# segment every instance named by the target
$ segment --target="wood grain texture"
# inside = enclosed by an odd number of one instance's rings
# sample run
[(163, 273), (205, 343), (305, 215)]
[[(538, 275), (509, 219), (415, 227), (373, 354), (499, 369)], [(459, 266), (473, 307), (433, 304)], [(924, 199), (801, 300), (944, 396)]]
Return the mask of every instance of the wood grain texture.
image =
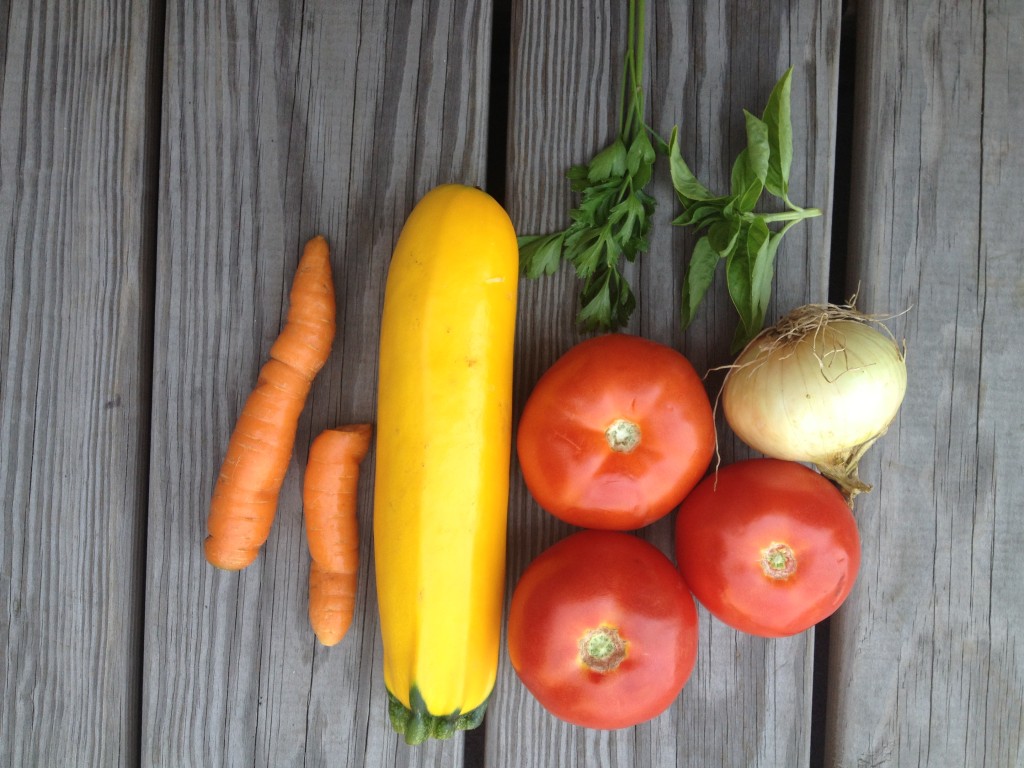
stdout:
[[(656, 15), (655, 124), (679, 124), (683, 151), (695, 173), (717, 190), (727, 192), (732, 161), (745, 145), (743, 107), (759, 115), (776, 80), (792, 65), (793, 166), (791, 172), (791, 198), (800, 205), (820, 207), (824, 216), (802, 223), (788, 233), (777, 254), (775, 288), (767, 316), (768, 323), (803, 303), (823, 301), (827, 295), (837, 90), (840, 2), (796, 2), (782, 3), (666, 3)], [(667, 721), (651, 731), (651, 762), (656, 765), (694, 766), (801, 766), (809, 763), (813, 661), (813, 630), (791, 638), (772, 640), (751, 637), (728, 628), (701, 609), (701, 649), (695, 673)], [(702, 373), (732, 362), (728, 351), (737, 319), (720, 271), (708, 301), (682, 337), (675, 328), (683, 270), (694, 241), (691, 233), (667, 226), (679, 207), (664, 205), (659, 236), (652, 240), (652, 253), (660, 258), (644, 261), (642, 319), (645, 332), (678, 345)], [(723, 463), (759, 455), (739, 443), (720, 416), (719, 431)], [(708, 375), (709, 396), (716, 397), (722, 373)], [(672, 544), (671, 525), (656, 533), (668, 552)], [(670, 186), (665, 179), (663, 200), (671, 200)]]
[[(329, 649), (318, 646), (307, 622), (308, 558), (301, 517), (301, 473), (311, 438), (326, 426), (374, 419), (378, 326), (387, 266), (398, 231), (417, 198), (439, 182), (484, 183), (490, 7), (486, 3), (408, 2), (216, 2), (197, 4), (171, 1), (168, 8), (157, 288), (153, 448), (146, 613), (142, 754), (146, 765), (460, 765), (463, 737), (413, 750), (400, 742), (387, 723), (372, 569), (370, 521), (373, 454), (363, 463), (359, 497), (362, 567), (354, 625), (342, 644)], [(214, 572), (201, 553), (210, 494), (235, 419), (284, 316), (292, 272), (305, 238), (323, 233), (331, 244), (340, 325), (331, 357), (313, 385), (270, 539), (255, 563), (240, 574)]]
[[(648, 87), (651, 124), (665, 136), (679, 123), (683, 152), (697, 174), (714, 188), (727, 189), (731, 163), (745, 143), (742, 108), (760, 112), (775, 81), (792, 63), (795, 146), (792, 197), (799, 203), (823, 208), (825, 217), (793, 229), (780, 249), (778, 283), (769, 318), (807, 301), (823, 301), (827, 288), (835, 104), (838, 75), (839, 3), (648, 3)], [(750, 766), (807, 765), (810, 734), (812, 633), (775, 642), (746, 637), (720, 624), (702, 609), (698, 665), (680, 699), (661, 717), (633, 729), (610, 733), (580, 729), (555, 720), (525, 691), (504, 657), (487, 736), (488, 765), (503, 765), (503, 756), (514, 753), (516, 766)], [(513, 4), (511, 83), (507, 203), (520, 235), (564, 228), (574, 201), (563, 173), (571, 164), (583, 163), (613, 139), (624, 45), (626, 4), (541, 3), (524, 0)], [(678, 325), (679, 289), (693, 237), (669, 225), (678, 211), (664, 164), (651, 186), (659, 204), (649, 250), (627, 272), (638, 295), (638, 308), (628, 329), (684, 351), (701, 373), (726, 362), (736, 319), (722, 279), (717, 280), (695, 323), (683, 334)], [(573, 325), (578, 284), (566, 269), (554, 276), (522, 284), (516, 391), (519, 410), (542, 371), (581, 337)], [(530, 498), (515, 467), (509, 529), (509, 593), (532, 558), (572, 530), (545, 513)], [(641, 535), (672, 556), (672, 516), (645, 528)], [(750, 455), (721, 426), (723, 462)], [(711, 377), (707, 385), (712, 395), (720, 382)]]
[[(363, 567), (353, 629), (337, 648), (318, 647), (306, 617), (308, 557), (301, 516), (301, 478), (310, 440), (324, 427), (374, 418), (379, 315), (387, 266), (398, 231), (417, 198), (439, 182), (485, 183), (492, 3), (439, 0), (169, 1), (164, 4), (0, 0), (0, 713), (0, 765), (435, 766), (810, 766), (813, 634), (765, 641), (733, 632), (701, 609), (699, 664), (670, 711), (637, 728), (611, 733), (569, 727), (545, 713), (516, 680), (503, 646), (499, 679), (483, 731), (418, 748), (406, 747), (387, 725), (372, 564), (372, 452), (363, 465), (359, 500)], [(859, 584), (832, 623), (825, 763), (830, 766), (1024, 766), (1024, 614), (1018, 553), (1024, 550), (1024, 480), (1020, 468), (1024, 276), (1017, 197), (1024, 180), (1023, 8), (1019, 0), (880, 0), (859, 5), (857, 95), (847, 288), (869, 312), (907, 312), (890, 323), (909, 347), (910, 389), (902, 414), (861, 467), (876, 489), (856, 502), (864, 549)], [(792, 230), (784, 242), (770, 318), (824, 295), (828, 285), (840, 0), (648, 2), (648, 103), (651, 124), (664, 134), (678, 123), (684, 155), (701, 179), (724, 191), (733, 159), (744, 143), (742, 107), (758, 112), (779, 74), (793, 64), (794, 200), (827, 214)], [(514, 0), (512, 12), (506, 204), (521, 235), (563, 227), (575, 201), (562, 174), (612, 139), (625, 35), (626, 3)], [(280, 327), (302, 243), (317, 232), (331, 241), (339, 314), (334, 353), (313, 387), (270, 541), (254, 565), (239, 575), (214, 571), (201, 555), (209, 499), (232, 426)], [(679, 286), (694, 238), (670, 225), (677, 207), (663, 164), (651, 187), (659, 202), (650, 251), (627, 271), (640, 300), (629, 329), (684, 351), (701, 372), (725, 363), (736, 319), (720, 275), (696, 322), (683, 333), (677, 324)], [(564, 273), (521, 285), (515, 389), (517, 414), (542, 371), (582, 337), (573, 326), (577, 282)], [(512, 466), (507, 594), (532, 558), (573, 529), (539, 510)], [(639, 534), (671, 556), (671, 516)], [(752, 455), (719, 422), (723, 462)], [(163, 109), (153, 103), (154, 73), (163, 65)], [(160, 158), (150, 155), (159, 118)]]
[(138, 756), (142, 598), (148, 420), (152, 253), (149, 249), (152, 184), (147, 181), (147, 95), (150, 34), (147, 4), (0, 3), (0, 498), (0, 766), (136, 765)]
[(1024, 106), (1020, 89), (1024, 60), (1018, 37), (1024, 25), (1024, 6), (1012, 0), (989, 2), (882, 2), (861, 4), (859, 15), (856, 142), (851, 218), (851, 284), (861, 284), (863, 309), (906, 313), (889, 325), (908, 343), (909, 392), (900, 416), (871, 454), (861, 473), (877, 487), (856, 504), (864, 545), (861, 580), (832, 632), (828, 764), (886, 766), (943, 765), (1004, 766), (1024, 764), (1024, 657), (1020, 640), (1024, 624), (1019, 557), (1024, 541), (1024, 477), (1019, 469), (1022, 422), (1020, 333), (1024, 326), (1024, 264), (1021, 257), (1018, 191), (1024, 181)]

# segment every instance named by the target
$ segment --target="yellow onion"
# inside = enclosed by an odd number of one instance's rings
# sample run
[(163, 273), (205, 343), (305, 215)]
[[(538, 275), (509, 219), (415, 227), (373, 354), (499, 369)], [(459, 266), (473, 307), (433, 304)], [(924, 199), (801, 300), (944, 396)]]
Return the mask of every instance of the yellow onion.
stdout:
[(726, 421), (745, 444), (770, 457), (814, 464), (825, 475), (838, 484), (848, 500), (872, 487), (858, 479), (857, 464), (868, 448), (888, 429), (904, 398), (907, 378), (904, 352), (884, 326), (850, 306), (809, 305), (793, 311), (773, 327), (765, 330), (749, 343), (728, 371), (721, 395)]

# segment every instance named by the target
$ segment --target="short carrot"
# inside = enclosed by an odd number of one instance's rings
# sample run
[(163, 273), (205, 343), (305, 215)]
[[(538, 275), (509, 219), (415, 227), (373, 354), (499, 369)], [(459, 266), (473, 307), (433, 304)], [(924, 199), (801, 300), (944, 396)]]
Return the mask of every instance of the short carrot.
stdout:
[(270, 351), (270, 358), (262, 368), (255, 388), (246, 401), (230, 439), (225, 458), (215, 485), (208, 518), (208, 534), (204, 546), (205, 556), (212, 565), (227, 570), (238, 570), (250, 564), (268, 537), (276, 511), (278, 498), (292, 453), (299, 418), (314, 377), (328, 358), (335, 332), (335, 298), (327, 241), (318, 235), (307, 242), (296, 271), (285, 325)]
[(357, 489), (360, 463), (369, 450), (372, 428), (370, 424), (356, 424), (323, 431), (313, 442), (310, 448), (303, 488), (304, 517), (311, 562), (309, 581), (309, 619), (316, 636), (323, 645), (330, 646), (340, 642), (350, 626), (353, 616), (358, 575), (359, 555), (357, 508)]

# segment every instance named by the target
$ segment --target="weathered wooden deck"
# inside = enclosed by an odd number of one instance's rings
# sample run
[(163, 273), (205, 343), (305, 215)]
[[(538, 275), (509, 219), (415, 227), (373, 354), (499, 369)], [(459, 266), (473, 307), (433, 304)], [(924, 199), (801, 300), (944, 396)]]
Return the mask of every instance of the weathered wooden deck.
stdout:
[[(1024, 224), (1019, 201), (1024, 182), (1024, 4), (1017, 0), (874, 0), (843, 8), (840, 0), (651, 0), (648, 4), (650, 118), (659, 131), (680, 123), (684, 154), (703, 178), (727, 188), (729, 165), (745, 141), (741, 108), (760, 109), (779, 74), (793, 64), (794, 199), (827, 212), (792, 231), (783, 246), (771, 316), (804, 302), (858, 295), (865, 310), (906, 311), (892, 325), (909, 347), (910, 390), (901, 415), (861, 470), (877, 489), (856, 503), (864, 550), (860, 580), (841, 612), (815, 631), (774, 642), (740, 635), (701, 612), (700, 654), (691, 682), (667, 713), (635, 729), (610, 733), (568, 727), (545, 714), (516, 680), (504, 656), (485, 727), (447, 742), (407, 748), (386, 724), (370, 539), (371, 482), (361, 484), (363, 570), (355, 625), (342, 646), (318, 647), (306, 621), (307, 557), (301, 519), (299, 470), (313, 434), (334, 423), (374, 418), (378, 324), (385, 273), (395, 237), (415, 200), (438, 182), (482, 185), (503, 201), (521, 233), (560, 228), (573, 201), (562, 174), (612, 137), (626, 3), (535, 0), (367, 0), (360, 2), (0, 0), (0, 701), (0, 766), (582, 766), (981, 766), (1024, 767), (1024, 396)], [(320, 231), (332, 242), (340, 325), (332, 357), (313, 387), (273, 532), (257, 563), (239, 575), (214, 571), (201, 554), (208, 501), (233, 422), (279, 327), (301, 242)], [(629, 274), (641, 298), (631, 331), (675, 345), (702, 371), (726, 362), (734, 320), (723, 283), (685, 334), (677, 327), (678, 286), (692, 239), (669, 225), (675, 207), (664, 166), (653, 187), (660, 204), (651, 249)], [(516, 375), (518, 406), (542, 371), (580, 337), (573, 327), (575, 280), (566, 273), (521, 285)], [(569, 531), (534, 505), (513, 467), (508, 566), (509, 586), (535, 554)], [(641, 534), (670, 553), (670, 518)], [(724, 438), (724, 461), (748, 454), (734, 439)]]

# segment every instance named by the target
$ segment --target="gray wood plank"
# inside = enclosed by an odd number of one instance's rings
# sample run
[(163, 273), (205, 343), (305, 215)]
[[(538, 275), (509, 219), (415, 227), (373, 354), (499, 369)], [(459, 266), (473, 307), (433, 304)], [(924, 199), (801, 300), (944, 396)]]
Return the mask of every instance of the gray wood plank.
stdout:
[(151, 20), (148, 4), (0, 3), (0, 446), (0, 668), (0, 764), (7, 766), (134, 765), (138, 762), (143, 568), (150, 376), (152, 185), (147, 178), (147, 116)]
[[(827, 292), (832, 173), (838, 72), (839, 3), (795, 2), (785, 3), (648, 3), (649, 99), (652, 125), (665, 135), (678, 122), (684, 155), (701, 177), (726, 191), (732, 160), (745, 144), (742, 109), (761, 110), (776, 79), (793, 64), (793, 113), (797, 145), (793, 170), (793, 200), (822, 208), (827, 216), (792, 230), (779, 253), (779, 279), (769, 317), (808, 301), (824, 301)], [(516, 765), (755, 766), (806, 765), (808, 760), (813, 634), (771, 641), (744, 636), (722, 625), (701, 608), (700, 650), (696, 669), (681, 697), (664, 715), (636, 728), (608, 733), (567, 726), (548, 715), (517, 680), (505, 657), (486, 736), (488, 764), (503, 765), (503, 756), (516, 753)], [(625, 4), (542, 3), (523, 0), (513, 4), (510, 122), (507, 204), (521, 235), (563, 228), (574, 200), (562, 174), (572, 164), (584, 162), (613, 138), (625, 32)], [(686, 353), (701, 373), (726, 363), (735, 320), (723, 280), (717, 280), (697, 321), (683, 334), (678, 325), (679, 288), (693, 238), (668, 224), (679, 213), (664, 166), (652, 186), (659, 203), (650, 250), (629, 273), (640, 302), (629, 331), (667, 343)], [(564, 269), (558, 276), (522, 283), (516, 392), (520, 409), (538, 376), (580, 337), (573, 325), (577, 282)], [(516, 468), (509, 531), (509, 595), (526, 564), (570, 529), (544, 513), (528, 496)], [(641, 534), (672, 556), (672, 515), (650, 526)], [(720, 423), (723, 461), (749, 456)], [(712, 396), (721, 380), (707, 380)]]
[(859, 6), (858, 65), (849, 279), (862, 286), (862, 306), (871, 311), (909, 311), (891, 325), (908, 345), (909, 388), (901, 416), (872, 452), (861, 474), (877, 483), (874, 492), (856, 500), (864, 543), (862, 580), (836, 624), (831, 659), (828, 764), (887, 766), (936, 765), (1007, 766), (1024, 764), (1024, 661), (1020, 641), (1024, 620), (1018, 552), (1024, 547), (1024, 488), (1019, 455), (1024, 424), (1019, 385), (1022, 372), (1020, 333), (1024, 326), (1018, 192), (1024, 182), (1024, 109), (1020, 89), (1024, 60), (1019, 43), (1024, 7), (1014, 0), (984, 3), (880, 1)]
[[(342, 645), (319, 648), (306, 619), (308, 558), (301, 517), (301, 472), (311, 438), (326, 426), (374, 418), (378, 327), (386, 270), (397, 233), (416, 199), (441, 181), (483, 184), (488, 88), (490, 4), (435, 2), (215, 2), (198, 4), (170, 1), (168, 11), (157, 291), (154, 436), (146, 615), (142, 755), (146, 765), (461, 765), (463, 737), (413, 750), (400, 743), (387, 724), (372, 570), (370, 523), (373, 453), (364, 461), (360, 497), (362, 571), (355, 621)], [(313, 386), (271, 537), (255, 564), (239, 574), (217, 572), (205, 562), (202, 549), (209, 499), (234, 421), (281, 324), (294, 267), (305, 239), (320, 231), (331, 243), (340, 324), (331, 358)]]

